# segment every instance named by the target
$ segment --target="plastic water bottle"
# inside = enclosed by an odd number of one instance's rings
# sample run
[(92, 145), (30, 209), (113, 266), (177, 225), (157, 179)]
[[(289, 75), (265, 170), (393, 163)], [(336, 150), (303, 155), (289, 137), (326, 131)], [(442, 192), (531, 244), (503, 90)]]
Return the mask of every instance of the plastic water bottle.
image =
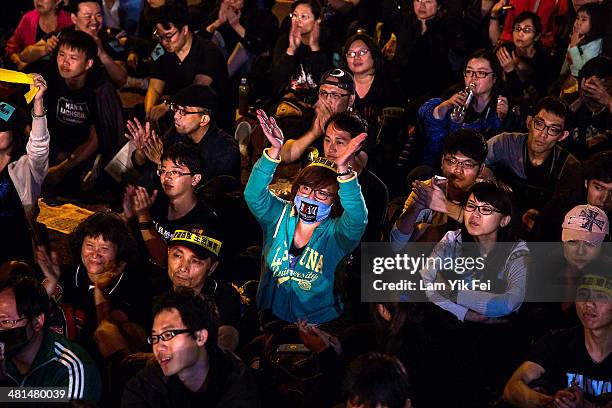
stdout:
[(248, 83), (247, 77), (242, 77), (240, 81), (239, 90), (239, 114), (242, 116), (246, 116), (249, 111), (249, 93), (250, 89)]
[(468, 107), (470, 106), (474, 96), (474, 90), (476, 86), (475, 82), (471, 84), (465, 88), (464, 92), (467, 95), (465, 104), (458, 106), (454, 107), (451, 113), (450, 117), (453, 122), (461, 124), (464, 120)]

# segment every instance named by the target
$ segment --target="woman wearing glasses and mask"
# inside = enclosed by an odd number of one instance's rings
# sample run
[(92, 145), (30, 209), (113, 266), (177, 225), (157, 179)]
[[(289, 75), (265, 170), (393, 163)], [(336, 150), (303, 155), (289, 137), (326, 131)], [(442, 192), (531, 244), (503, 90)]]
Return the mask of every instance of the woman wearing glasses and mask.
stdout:
[(440, 161), (443, 142), (447, 135), (461, 128), (473, 129), (479, 132), (487, 139), (501, 132), (505, 127), (505, 121), (509, 113), (508, 99), (502, 95), (504, 87), (501, 67), (494, 53), (483, 49), (477, 51), (470, 56), (463, 70), (464, 82), (464, 90), (455, 93), (445, 100), (441, 98), (433, 98), (424, 103), (418, 111), (417, 131), (422, 135), (421, 139), (425, 141), (421, 164), (436, 166)]
[(265, 150), (262, 158), (255, 164), (244, 193), (247, 204), (264, 231), (263, 257), (265, 262), (260, 279), (257, 297), (258, 309), (272, 313), (272, 319), (293, 323), (303, 319), (312, 324), (330, 323), (341, 316), (344, 307), (334, 289), (334, 275), (337, 265), (358, 245), (367, 223), (367, 210), (356, 175), (348, 165), (350, 160), (363, 144), (367, 135), (363, 133), (350, 141), (344, 153), (333, 161), (322, 158), (317, 159), (300, 171), (291, 188), (291, 200), (282, 200), (267, 189), (281, 160), (280, 153), (284, 140), (283, 133), (274, 120), (259, 109), (258, 118), (271, 147)]
[(525, 109), (547, 94), (547, 88), (555, 79), (558, 69), (554, 68), (555, 63), (543, 46), (540, 41), (542, 29), (542, 24), (539, 16), (532, 12), (526, 11), (521, 13), (515, 18), (512, 36), (512, 42), (500, 43), (496, 49), (496, 55), (502, 67), (512, 102), (524, 105)]
[[(428, 257), (445, 260), (452, 258), (454, 262), (453, 267), (441, 268), (439, 263), (429, 264), (419, 272), (425, 284), (440, 282), (446, 284), (439, 290), (427, 290), (426, 295), (431, 302), (454, 315), (458, 320), (487, 323), (498, 323), (499, 319), (509, 315), (520, 307), (525, 297), (525, 285), (527, 273), (528, 248), (524, 241), (515, 242), (516, 238), (515, 223), (517, 219), (511, 189), (500, 183), (487, 181), (474, 184), (470, 189), (463, 207), (463, 224), (461, 229), (447, 232)], [(450, 282), (462, 281), (467, 284), (468, 288), (451, 287)], [(472, 266), (466, 262), (461, 265), (458, 260), (473, 259)], [(488, 286), (470, 286), (477, 282), (486, 282)]]

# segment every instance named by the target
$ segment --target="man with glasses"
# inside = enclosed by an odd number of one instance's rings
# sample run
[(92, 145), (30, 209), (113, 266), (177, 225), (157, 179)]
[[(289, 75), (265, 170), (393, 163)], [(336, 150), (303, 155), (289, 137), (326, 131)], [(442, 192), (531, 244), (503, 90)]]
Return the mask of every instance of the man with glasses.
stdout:
[(169, 148), (162, 154), (157, 174), (162, 187), (163, 193), (158, 195), (158, 189), (151, 193), (143, 186), (136, 187), (130, 186), (126, 189), (124, 204), (124, 213), (128, 219), (136, 216), (142, 237), (152, 259), (156, 264), (161, 266), (166, 265), (167, 257), (167, 245), (170, 241), (175, 230), (181, 226), (191, 224), (204, 223), (208, 225), (217, 226), (219, 222), (216, 214), (203, 200), (199, 200), (195, 193), (196, 188), (202, 179), (202, 170), (200, 158), (197, 151), (190, 146), (182, 143), (177, 143)]
[(123, 87), (127, 80), (127, 72), (120, 56), (123, 51), (118, 39), (109, 36), (103, 28), (103, 11), (99, 0), (70, 0), (71, 19), (75, 30), (85, 32), (93, 38), (97, 46), (98, 51), (97, 56), (102, 65), (117, 88)]
[(574, 194), (580, 192), (580, 187), (583, 182), (582, 167), (576, 158), (558, 144), (570, 135), (564, 128), (570, 111), (566, 104), (556, 97), (545, 97), (537, 104), (532, 115), (527, 118), (528, 133), (503, 133), (494, 137), (488, 141), (488, 152), (486, 164), (494, 172), (495, 176), (511, 186), (517, 199), (518, 207), (523, 215), (523, 221), (530, 230), (539, 213), (554, 194)]
[(152, 346), (156, 361), (149, 364), (128, 383), (124, 391), (122, 403), (122, 407), (252, 407), (256, 408), (261, 406), (256, 383), (244, 363), (232, 354), (221, 350), (217, 345), (218, 327), (218, 318), (216, 307), (205, 298), (187, 291), (174, 291), (158, 298), (153, 309), (154, 320), (152, 330), (148, 340)]
[(155, 36), (163, 48), (160, 55), (154, 58), (151, 77), (145, 98), (145, 112), (149, 120), (156, 122), (169, 111), (168, 105), (159, 103), (163, 95), (174, 95), (180, 90), (190, 85), (195, 84), (210, 86), (216, 93), (219, 99), (219, 108), (217, 114), (217, 120), (220, 127), (228, 131), (233, 128), (232, 93), (225, 58), (217, 45), (194, 34), (189, 28), (187, 11), (175, 6), (164, 6), (159, 9), (155, 21)]
[(315, 110), (312, 123), (306, 132), (296, 139), (288, 139), (283, 146), (281, 152), (281, 158), (284, 163), (291, 163), (297, 161), (302, 157), (308, 148), (315, 157), (323, 156), (323, 145), (324, 127), (328, 119), (335, 113), (351, 111), (355, 98), (355, 86), (352, 74), (347, 70), (337, 68), (328, 71), (323, 75), (319, 84), (318, 99), (314, 106)]
[(57, 334), (44, 326), (48, 317), (49, 299), (43, 286), (33, 278), (13, 275), (0, 281), (0, 343), (3, 347), (0, 355), (0, 387), (66, 387), (64, 398), (72, 400), (82, 400), (98, 402), (101, 396), (101, 380), (99, 371), (88, 354), (78, 345)]
[[(160, 163), (160, 156), (163, 149), (160, 145), (168, 146), (181, 142), (194, 143), (193, 147), (199, 154), (202, 171), (202, 181), (206, 182), (218, 176), (232, 176), (240, 183), (240, 153), (237, 143), (233, 137), (217, 126), (215, 119), (219, 111), (218, 95), (209, 87), (202, 85), (190, 85), (177, 93), (174, 97), (169, 99), (165, 104), (173, 115), (174, 127), (166, 132), (161, 139), (151, 129), (151, 125), (142, 127), (137, 120), (128, 123), (128, 129), (134, 139), (137, 149), (134, 155), (133, 160), (138, 167), (147, 163), (148, 167), (142, 171), (152, 173)], [(156, 144), (159, 148), (154, 153), (150, 147), (150, 143)]]
[(441, 163), (442, 179), (435, 177), (424, 182), (418, 181), (413, 182), (413, 188), (404, 205), (404, 210), (391, 231), (390, 238), (396, 250), (400, 250), (409, 242), (438, 242), (447, 231), (458, 229), (463, 218), (461, 205), (466, 198), (466, 193), (482, 173), (487, 155), (488, 147), (482, 135), (475, 130), (463, 128), (449, 135), (444, 141), (442, 158)]

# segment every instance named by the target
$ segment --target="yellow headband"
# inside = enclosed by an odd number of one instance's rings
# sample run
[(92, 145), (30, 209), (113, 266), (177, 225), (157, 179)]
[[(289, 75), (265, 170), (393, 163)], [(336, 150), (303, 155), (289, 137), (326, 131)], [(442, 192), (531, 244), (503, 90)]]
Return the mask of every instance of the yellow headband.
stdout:
[[(33, 78), (29, 75), (21, 72), (3, 69), (0, 69), (0, 81), (12, 83), (26, 84), (30, 85), (34, 83)], [(34, 87), (34, 88), (28, 91), (24, 96), (27, 103), (30, 103), (38, 91), (38, 87)]]
[(182, 241), (189, 242), (199, 246), (211, 252), (217, 256), (219, 255), (222, 244), (222, 242), (213, 238), (198, 234), (193, 233), (189, 231), (183, 230), (175, 230), (171, 242)]
[(324, 157), (316, 157), (312, 162), (307, 165), (310, 166), (317, 166), (324, 167), (335, 172), (337, 172), (337, 164), (332, 160), (328, 159)]
[(588, 289), (593, 290), (600, 291), (612, 296), (612, 279), (603, 276), (597, 275), (584, 275), (581, 279), (577, 290), (584, 289)]

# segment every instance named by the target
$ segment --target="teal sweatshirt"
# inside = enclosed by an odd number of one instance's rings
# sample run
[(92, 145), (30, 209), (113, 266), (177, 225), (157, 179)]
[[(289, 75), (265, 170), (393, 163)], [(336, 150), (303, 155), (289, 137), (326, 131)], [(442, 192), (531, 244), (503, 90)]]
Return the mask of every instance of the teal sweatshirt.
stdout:
[(295, 322), (299, 319), (307, 319), (309, 323), (318, 324), (327, 322), (340, 316), (343, 306), (334, 293), (334, 274), (338, 263), (358, 245), (367, 225), (367, 210), (356, 175), (346, 180), (339, 180), (339, 196), (344, 212), (340, 218), (326, 218), (314, 231), (311, 238), (292, 269), (289, 262), (289, 252), (299, 218), (294, 204), (278, 197), (269, 191), (268, 187), (272, 180), (274, 172), (280, 160), (273, 160), (265, 153), (254, 166), (244, 193), (247, 204), (263, 229), (264, 235), (263, 255), (264, 259), (257, 296), (257, 303), (260, 310), (271, 309), (275, 316), (287, 322)]

